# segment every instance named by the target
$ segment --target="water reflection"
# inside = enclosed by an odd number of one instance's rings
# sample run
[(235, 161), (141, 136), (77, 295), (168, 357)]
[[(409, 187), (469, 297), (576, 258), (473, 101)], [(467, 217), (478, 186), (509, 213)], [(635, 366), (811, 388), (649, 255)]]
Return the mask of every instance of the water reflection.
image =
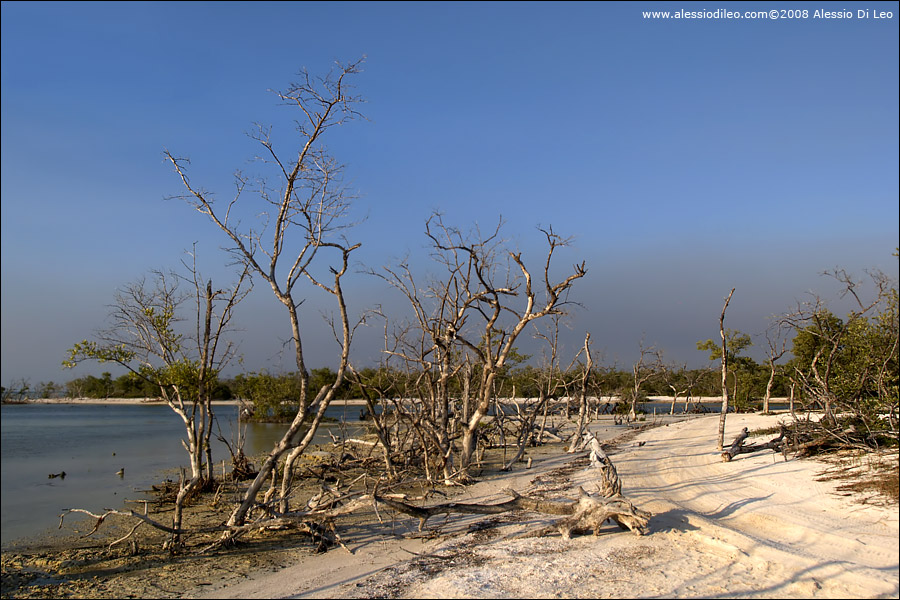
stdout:
[[(13, 539), (53, 532), (58, 523), (58, 516), (64, 508), (84, 508), (94, 511), (121, 507), (125, 499), (134, 500), (145, 497), (141, 491), (166, 478), (177, 480), (179, 469), (188, 465), (188, 457), (181, 444), (184, 434), (184, 423), (165, 405), (29, 405), (2, 405), (2, 525), (0, 535), (4, 549)], [(288, 428), (288, 424), (251, 423), (246, 426), (245, 453), (258, 463), (258, 456), (269, 452)], [(340, 420), (358, 418), (359, 406), (331, 406), (325, 415), (336, 421), (323, 424), (313, 443), (330, 443), (330, 432), (341, 436)], [(219, 405), (215, 407), (218, 421), (218, 432), (234, 447), (238, 407), (231, 405)], [(230, 454), (225, 444), (214, 438), (212, 445), (216, 474), (221, 473), (222, 462), (230, 463)], [(358, 436), (363, 426), (357, 422), (342, 426), (349, 436)], [(65, 478), (48, 475), (66, 472)]]

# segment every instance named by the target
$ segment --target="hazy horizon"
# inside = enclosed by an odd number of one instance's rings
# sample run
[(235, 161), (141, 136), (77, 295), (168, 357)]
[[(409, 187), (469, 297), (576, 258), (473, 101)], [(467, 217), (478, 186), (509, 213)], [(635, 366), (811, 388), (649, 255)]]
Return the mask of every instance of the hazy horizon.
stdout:
[[(245, 134), (257, 123), (271, 125), (280, 151), (291, 156), (292, 113), (269, 90), (285, 89), (302, 67), (323, 76), (334, 63), (366, 59), (353, 83), (365, 118), (328, 132), (326, 144), (344, 168), (356, 199), (348, 239), (361, 243), (345, 285), (353, 315), (381, 304), (403, 315), (402, 297), (365, 272), (407, 258), (422, 278), (437, 270), (429, 261), (423, 223), (435, 209), (461, 229), (506, 221), (503, 233), (537, 272), (543, 267), (543, 226), (574, 240), (553, 262), (560, 273), (585, 260), (589, 274), (572, 288), (573, 311), (563, 335), (562, 362), (567, 363), (590, 331), (596, 363), (628, 368), (643, 344), (660, 348), (669, 362), (706, 365), (707, 353), (696, 350), (696, 341), (718, 336), (718, 319), (726, 294), (735, 287), (725, 326), (754, 336), (753, 358), (762, 360), (768, 319), (819, 293), (842, 317), (848, 306), (822, 271), (842, 268), (862, 279), (866, 269), (879, 269), (898, 279), (900, 120), (897, 3), (876, 1), (869, 8), (893, 12), (890, 19), (644, 19), (644, 10), (717, 10), (713, 3), (118, 3), (28, 3), (2, 3), (2, 369), (2, 385), (24, 378), (35, 384), (122, 369), (94, 363), (67, 372), (60, 367), (69, 347), (101, 328), (117, 289), (157, 269), (174, 269), (196, 241), (202, 271), (224, 285), (229, 281), (222, 233), (175, 196), (184, 190), (162, 151), (191, 158), (191, 181), (224, 199), (232, 195), (234, 170), (253, 171), (257, 148)], [(226, 371), (293, 371), (286, 313), (261, 280), (235, 317), (243, 362)], [(334, 342), (319, 313), (333, 310), (311, 289), (304, 305), (308, 367), (333, 366)], [(377, 363), (382, 331), (375, 325), (358, 334), (352, 360), (364, 366)], [(735, 3), (728, 10), (755, 10), (756, 3)], [(839, 10), (845, 6), (827, 2), (812, 9)]]

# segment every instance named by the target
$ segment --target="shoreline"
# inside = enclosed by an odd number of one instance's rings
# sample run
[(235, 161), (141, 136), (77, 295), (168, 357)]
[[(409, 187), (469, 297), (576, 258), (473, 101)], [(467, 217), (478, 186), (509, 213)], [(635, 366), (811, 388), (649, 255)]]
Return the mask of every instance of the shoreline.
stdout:
[[(33, 547), (32, 563), (23, 562), (25, 553), (3, 551), (4, 597), (116, 597), (260, 598), (611, 597), (820, 597), (845, 598), (898, 597), (897, 501), (884, 505), (840, 491), (838, 480), (823, 477), (834, 463), (792, 459), (768, 452), (741, 455), (731, 463), (722, 462), (714, 443), (719, 415), (667, 415), (629, 425), (615, 425), (610, 417), (592, 422), (589, 429), (601, 439), (622, 480), (624, 497), (652, 514), (648, 536), (635, 536), (607, 523), (600, 536), (517, 538), (524, 531), (546, 524), (548, 517), (525, 512), (500, 515), (455, 515), (418, 532), (417, 520), (386, 510), (335, 522), (345, 545), (318, 555), (304, 537), (276, 531), (255, 534), (240, 552), (225, 550), (198, 557), (190, 553), (167, 559), (141, 539), (142, 556), (129, 558), (128, 548), (106, 551), (103, 539), (79, 541), (95, 548), (91, 559), (82, 551), (62, 552), (45, 547)], [(471, 487), (442, 489), (429, 503), (452, 501), (492, 503), (509, 499), (503, 488), (559, 499), (577, 497), (579, 487), (594, 493), (597, 473), (589, 469), (585, 451), (568, 455), (560, 442), (528, 450), (534, 459), (531, 469), (519, 464), (510, 472), (487, 472)], [(745, 414), (728, 416), (725, 438), (730, 440), (744, 425), (754, 430), (775, 425), (789, 414), (773, 415)], [(9, 590), (16, 577), (44, 579), (34, 594)], [(107, 541), (115, 535), (104, 527)]]
[[(354, 554), (311, 556), (276, 572), (262, 571), (243, 582), (196, 589), (196, 598), (500, 598), (670, 597), (795, 598), (896, 598), (898, 594), (898, 516), (896, 500), (882, 506), (867, 498), (842, 492), (837, 480), (824, 476), (833, 469), (833, 460), (785, 459), (779, 454), (767, 452), (745, 454), (725, 464), (716, 449), (717, 415), (707, 415), (614, 436), (604, 443), (622, 481), (624, 497), (653, 514), (648, 535), (634, 536), (608, 524), (598, 538), (589, 534), (564, 539), (558, 536), (519, 539), (524, 527), (547, 522), (545, 517), (494, 518), (453, 516), (432, 538), (384, 539), (373, 547), (354, 547)], [(480, 482), (464, 495), (465, 502), (504, 499), (501, 487), (553, 485), (554, 490), (563, 485), (575, 497), (579, 486), (593, 492), (597, 477), (581, 454), (555, 456), (533, 473), (520, 471), (501, 483)], [(744, 426), (754, 430), (773, 426), (786, 415), (745, 414), (728, 419), (725, 438), (731, 440)], [(415, 528), (414, 519), (400, 519), (410, 532)]]
[[(353, 558), (371, 557), (384, 568), (397, 564), (428, 543), (429, 538), (417, 534), (413, 521), (388, 517), (389, 508), (381, 507), (381, 515), (368, 509), (336, 523), (346, 548), (335, 547), (319, 555), (308, 537), (287, 532), (256, 533), (245, 540), (246, 551), (237, 552), (227, 549), (204, 556), (198, 561), (192, 552), (166, 559), (159, 548), (165, 535), (146, 527), (140, 539), (141, 556), (131, 558), (127, 543), (110, 550), (105, 548), (109, 541), (125, 534), (131, 526), (125, 519), (111, 518), (94, 537), (79, 536), (67, 517), (64, 536), (38, 536), (20, 539), (15, 546), (3, 550), (3, 597), (191, 597), (208, 592), (214, 597), (242, 581), (253, 581), (294, 564), (310, 565), (311, 569), (332, 572), (336, 561), (343, 576), (353, 576), (344, 569), (362, 569), (354, 577), (368, 576), (371, 565), (365, 560), (361, 563)], [(448, 498), (479, 502), (497, 497), (509, 498), (501, 491), (503, 487), (525, 488), (531, 479), (578, 458), (581, 454), (566, 454), (560, 441), (528, 450), (534, 457), (533, 467), (526, 469), (523, 462), (507, 473), (499, 472), (493, 467), (478, 477), (478, 483), (467, 487), (435, 488), (438, 494), (432, 501), (442, 501)], [(608, 439), (647, 424), (614, 425), (611, 416), (595, 424), (595, 428), (608, 429)], [(43, 590), (21, 594), (23, 580), (36, 579)], [(195, 526), (221, 522), (227, 515), (206, 515)], [(208, 514), (212, 508), (197, 505), (194, 510)], [(77, 530), (86, 533), (91, 523), (86, 520)], [(694, 418), (689, 416), (675, 416), (675, 420)], [(464, 527), (468, 520), (459, 522), (456, 527)], [(349, 556), (351, 565), (343, 564)]]
[[(85, 405), (167, 405), (164, 400), (157, 398), (108, 398), (104, 399), (84, 398), (70, 398), (31, 398), (21, 401), (2, 402), (3, 405), (56, 404)], [(715, 406), (721, 406), (721, 397), (699, 396), (690, 401), (692, 405)], [(365, 406), (366, 402), (363, 398), (333, 400), (330, 406)], [(673, 396), (654, 395), (637, 404), (656, 403), (672, 403)], [(240, 405), (243, 401), (239, 399), (213, 400), (212, 405)], [(621, 402), (620, 398), (613, 396), (594, 397), (602, 403), (616, 404)], [(769, 402), (778, 405), (787, 404), (790, 400), (785, 397), (772, 397)], [(505, 402), (520, 402), (533, 399), (527, 398), (518, 398), (514, 399), (500, 399)], [(676, 402), (676, 407), (684, 406), (685, 398), (680, 396)], [(557, 402), (562, 402), (565, 398), (559, 398)], [(733, 403), (729, 406), (733, 408)]]

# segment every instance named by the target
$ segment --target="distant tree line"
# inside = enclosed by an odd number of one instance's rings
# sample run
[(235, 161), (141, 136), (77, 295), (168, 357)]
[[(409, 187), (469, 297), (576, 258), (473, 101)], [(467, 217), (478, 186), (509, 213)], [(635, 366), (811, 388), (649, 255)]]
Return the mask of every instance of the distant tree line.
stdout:
[[(291, 419), (296, 411), (298, 377), (292, 372), (275, 374), (262, 370), (214, 380), (211, 395), (213, 400), (242, 399), (251, 406), (256, 419), (275, 422)], [(109, 372), (103, 372), (99, 377), (91, 375), (75, 378), (61, 385), (51, 381), (23, 391), (27, 397), (114, 399), (156, 398), (159, 394), (158, 386), (129, 372), (113, 379)], [(716, 376), (708, 369), (688, 369), (659, 366), (641, 388), (640, 402), (651, 396), (672, 396), (672, 388), (689, 389), (694, 396), (714, 396), (720, 393)], [(496, 388), (498, 396), (534, 398), (540, 395), (541, 368), (530, 364), (523, 364), (503, 370), (497, 377)], [(739, 383), (740, 397), (748, 403), (763, 399), (769, 374), (767, 368), (747, 356), (735, 363), (735, 377)], [(600, 366), (592, 369), (590, 375), (591, 391), (597, 395), (627, 397), (632, 385), (633, 372)], [(359, 369), (358, 376), (362, 384), (395, 391), (406, 389), (422, 374), (380, 367)], [(333, 383), (337, 375), (331, 368), (324, 367), (311, 370), (311, 386), (319, 387)], [(359, 399), (363, 397), (355, 381), (343, 380), (338, 389), (336, 399)], [(560, 390), (573, 389), (578, 374), (566, 371), (554, 373), (554, 386)], [(773, 396), (788, 396), (790, 387), (790, 378), (782, 373), (776, 376)], [(451, 395), (459, 396), (463, 392), (461, 380), (457, 378), (448, 382)], [(383, 382), (393, 382), (387, 388)]]

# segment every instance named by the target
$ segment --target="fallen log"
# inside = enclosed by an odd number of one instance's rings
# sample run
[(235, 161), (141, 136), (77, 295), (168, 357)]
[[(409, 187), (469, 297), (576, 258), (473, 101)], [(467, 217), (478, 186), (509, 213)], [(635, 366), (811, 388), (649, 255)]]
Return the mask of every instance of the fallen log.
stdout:
[(646, 528), (652, 515), (650, 512), (639, 509), (621, 495), (610, 497), (595, 496), (586, 493), (583, 489), (579, 488), (580, 495), (579, 499), (570, 505), (572, 511), (571, 515), (552, 524), (519, 537), (542, 537), (555, 531), (559, 532), (564, 539), (569, 539), (573, 533), (583, 533), (590, 531), (597, 537), (600, 533), (600, 529), (607, 520), (612, 520), (623, 530), (629, 530), (638, 535), (646, 534)]
[(563, 438), (556, 434), (555, 430), (546, 429), (542, 432), (540, 432), (540, 437), (549, 439), (550, 441), (557, 442), (563, 442), (564, 440)]
[(732, 460), (736, 455), (740, 453), (743, 442), (749, 435), (748, 428), (744, 427), (739, 435), (734, 439), (730, 448), (722, 452), (722, 457), (723, 461), (728, 462)]
[(403, 513), (419, 519), (419, 531), (423, 530), (428, 519), (435, 515), (455, 513), (470, 514), (496, 514), (517, 510), (524, 510), (565, 517), (549, 525), (524, 536), (541, 536), (557, 531), (565, 538), (569, 538), (573, 533), (591, 531), (597, 536), (603, 523), (611, 519), (624, 528), (640, 536), (645, 533), (651, 514), (635, 507), (631, 502), (621, 496), (605, 497), (589, 494), (579, 487), (580, 498), (573, 501), (556, 501), (523, 496), (510, 489), (504, 491), (513, 498), (496, 504), (468, 503), (447, 503), (426, 507), (415, 506), (373, 494), (375, 500)]
[(744, 446), (743, 443), (749, 435), (748, 429), (745, 427), (735, 439), (729, 449), (722, 452), (722, 460), (729, 463), (737, 454), (744, 453), (750, 453), (765, 450), (772, 450), (780, 453), (784, 447), (784, 438), (786, 434), (786, 427), (782, 424), (779, 436), (770, 440), (763, 444), (751, 444)]
[(528, 533), (521, 537), (541, 537), (557, 530), (566, 540), (574, 533), (591, 531), (598, 536), (601, 526), (608, 520), (614, 521), (622, 530), (629, 530), (638, 535), (644, 535), (651, 513), (637, 508), (621, 494), (621, 485), (614, 465), (593, 434), (586, 432), (578, 450), (590, 449), (591, 467), (600, 470), (599, 495), (590, 495), (580, 487), (578, 500), (556, 501), (523, 496), (511, 489), (504, 490), (513, 499), (495, 504), (469, 503), (445, 503), (427, 507), (416, 506), (379, 495), (376, 490), (373, 494), (374, 499), (403, 513), (419, 519), (419, 531), (423, 530), (428, 519), (434, 515), (455, 513), (472, 514), (496, 514), (516, 510), (524, 510), (565, 517), (549, 525)]

